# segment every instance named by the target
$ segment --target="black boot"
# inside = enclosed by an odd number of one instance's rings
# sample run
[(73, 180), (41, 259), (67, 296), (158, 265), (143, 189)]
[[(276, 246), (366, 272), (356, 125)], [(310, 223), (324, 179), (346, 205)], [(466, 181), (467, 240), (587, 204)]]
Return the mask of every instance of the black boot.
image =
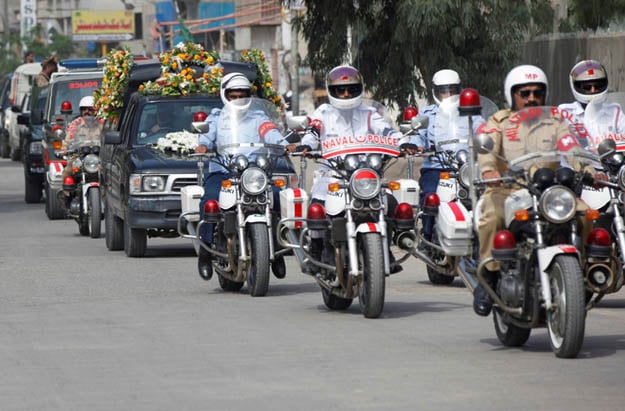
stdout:
[(285, 278), (286, 274), (286, 268), (284, 258), (281, 254), (280, 256), (275, 256), (271, 266), (272, 270), (273, 273), (276, 278), (281, 279)]
[(400, 273), (403, 269), (403, 268), (400, 264), (396, 262), (396, 259), (392, 252), (389, 251), (390, 269), (390, 274)]
[[(474, 297), (473, 308), (476, 314), (482, 316), (488, 316), (492, 309), (493, 302), (490, 296), (480, 283), (474, 290)], [(498, 277), (498, 273), (486, 270), (484, 276), (491, 288), (495, 285)]]
[(206, 281), (211, 280), (213, 272), (212, 263), (212, 257), (210, 253), (201, 246), (200, 245), (198, 260), (198, 272), (201, 278)]

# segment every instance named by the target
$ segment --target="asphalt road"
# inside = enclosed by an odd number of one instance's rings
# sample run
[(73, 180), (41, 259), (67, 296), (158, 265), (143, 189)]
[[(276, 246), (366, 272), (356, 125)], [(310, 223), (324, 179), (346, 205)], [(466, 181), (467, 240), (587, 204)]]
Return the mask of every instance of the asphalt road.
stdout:
[(204, 283), (196, 273), (194, 253), (190, 243), (183, 239), (149, 240), (146, 258), (127, 258), (123, 252), (108, 252), (104, 240), (81, 237), (73, 220), (48, 221), (41, 204), (24, 204), (22, 164), (0, 159), (0, 410), (519, 410), (618, 410), (625, 404), (625, 290), (607, 298), (588, 314), (585, 342), (578, 359), (560, 360), (551, 353), (545, 329), (535, 330), (524, 348), (502, 348), (495, 335), (491, 318), (480, 318), (472, 312), (470, 295), (459, 280), (444, 288), (429, 285), (423, 264), (412, 258), (401, 273), (388, 278), (385, 307), (381, 319), (364, 319), (356, 303), (346, 312), (330, 312), (324, 307), (319, 289), (310, 277), (301, 274), (292, 260), (288, 262), (289, 275), (283, 280), (272, 279), (267, 297), (251, 298), (245, 289), (236, 293), (222, 292), (216, 279)]

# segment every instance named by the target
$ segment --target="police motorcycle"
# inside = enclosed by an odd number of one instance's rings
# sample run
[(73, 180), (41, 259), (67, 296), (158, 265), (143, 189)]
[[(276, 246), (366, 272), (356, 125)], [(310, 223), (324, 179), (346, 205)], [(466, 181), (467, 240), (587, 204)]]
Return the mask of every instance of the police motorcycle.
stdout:
[[(583, 274), (578, 251), (584, 246), (578, 232), (578, 218), (596, 219), (596, 210), (577, 211), (577, 194), (587, 182), (586, 174), (580, 168), (597, 160), (596, 156), (581, 147), (577, 135), (554, 107), (530, 107), (513, 114), (507, 128), (503, 130), (503, 138), (535, 139), (541, 150), (524, 154), (508, 162), (509, 172), (501, 178), (488, 180), (473, 180), (477, 184), (501, 184), (514, 190), (504, 202), (505, 228), (496, 233), (493, 243), (492, 256), (480, 262), (477, 271), (477, 279), (494, 301), (493, 314), (495, 333), (504, 346), (522, 346), (528, 339), (533, 328), (547, 326), (551, 349), (557, 357), (566, 358), (576, 357), (583, 343), (586, 317)], [(492, 285), (485, 276), (486, 264), (496, 260), (500, 265), (500, 278)], [(482, 153), (492, 152), (494, 142), (487, 134), (478, 134), (477, 145)], [(570, 166), (561, 166), (564, 161)]]
[(587, 259), (584, 269), (587, 294), (588, 308), (594, 307), (605, 295), (617, 292), (621, 289), (625, 281), (625, 220), (624, 216), (625, 210), (623, 192), (625, 188), (625, 135), (616, 122), (623, 114), (622, 109), (625, 105), (625, 93), (610, 93), (604, 97), (591, 101), (586, 108), (582, 131), (586, 136), (589, 150), (598, 153), (601, 163), (596, 167), (607, 174), (608, 180), (596, 180), (594, 185), (585, 185), (581, 197), (591, 208), (600, 210), (601, 214), (588, 240)]
[[(227, 142), (218, 140), (215, 153), (191, 155), (198, 156), (199, 178), (197, 184), (181, 188), (182, 212), (178, 219), (178, 231), (182, 238), (191, 239), (196, 247), (202, 247), (212, 255), (213, 270), (217, 273), (220, 286), (224, 291), (239, 291), (246, 281), (251, 296), (264, 296), (268, 291), (271, 266), (277, 276), (283, 277), (285, 273), (277, 273), (274, 263), (276, 257), (285, 255), (291, 251), (284, 249), (277, 250), (274, 232), (277, 217), (271, 217), (274, 202), (273, 187), (284, 188), (294, 173), (283, 146), (264, 143), (259, 131), (246, 128), (240, 123), (234, 105), (228, 105), (223, 108), (221, 116), (228, 119), (232, 137)], [(210, 200), (205, 203), (203, 218), (199, 214), (200, 201), (204, 193), (202, 178), (205, 157), (222, 166), (229, 171), (229, 177), (222, 182), (218, 200)], [(262, 126), (280, 127), (280, 118), (275, 107), (267, 100), (254, 97), (240, 100), (249, 105), (247, 110), (264, 114), (268, 120)], [(208, 246), (200, 237), (201, 227), (205, 224), (214, 224), (214, 243)], [(208, 123), (193, 122), (194, 131), (204, 133), (208, 131)]]
[(63, 202), (63, 198), (69, 194), (69, 199), (64, 202), (69, 205), (68, 210), (69, 216), (77, 222), (80, 234), (84, 236), (90, 235), (91, 238), (99, 238), (101, 234), (101, 221), (103, 217), (103, 205), (100, 188), (100, 180), (101, 162), (99, 157), (101, 142), (100, 142), (103, 123), (95, 117), (88, 116), (82, 118), (83, 120), (77, 127), (74, 133), (74, 138), (70, 143), (65, 155), (72, 174), (65, 177), (62, 184), (62, 189), (57, 192), (57, 197)]
[[(323, 164), (328, 169), (317, 171), (315, 178), (329, 178), (325, 203), (309, 202), (308, 193), (300, 188), (282, 190), (281, 195), (282, 218), (279, 223), (279, 242), (286, 248), (292, 249), (303, 272), (314, 276), (320, 287), (324, 303), (330, 310), (344, 310), (350, 307), (354, 299), (358, 296), (361, 311), (366, 318), (376, 318), (380, 316), (384, 306), (386, 277), (398, 271), (404, 261), (408, 258), (416, 240), (414, 211), (412, 205), (406, 202), (398, 204), (389, 217), (389, 198), (392, 190), (399, 190), (399, 182), (384, 180), (384, 171), (400, 156), (399, 139), (385, 136), (369, 135), (365, 136), (337, 136), (321, 143), (321, 150), (305, 153), (319, 165)], [(313, 253), (313, 239), (323, 239), (324, 246), (320, 257)], [(397, 245), (402, 256), (394, 261), (391, 252), (391, 245)], [(414, 128), (420, 126), (415, 119)]]
[[(443, 285), (450, 284), (458, 274), (458, 269), (475, 274), (478, 246), (474, 237), (473, 214), (470, 193), (470, 184), (469, 139), (471, 135), (469, 127), (476, 128), (479, 124), (476, 119), (471, 118), (471, 127), (468, 116), (460, 116), (460, 95), (454, 95), (443, 100), (439, 106), (434, 122), (433, 132), (436, 133), (436, 143), (425, 155), (435, 158), (445, 168), (441, 171), (436, 192), (427, 194), (418, 216), (419, 221), (426, 215), (434, 217), (435, 221), (431, 241), (427, 240), (420, 230), (414, 255), (425, 263), (429, 280), (434, 284)], [(487, 118), (497, 111), (495, 103), (483, 96), (478, 96), (483, 118)]]

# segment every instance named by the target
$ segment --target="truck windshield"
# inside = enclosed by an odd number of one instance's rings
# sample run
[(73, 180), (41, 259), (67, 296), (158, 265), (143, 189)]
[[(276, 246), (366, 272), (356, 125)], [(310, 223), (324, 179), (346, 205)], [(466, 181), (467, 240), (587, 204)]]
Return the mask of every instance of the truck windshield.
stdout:
[(181, 99), (166, 101), (159, 101), (151, 102), (143, 106), (139, 114), (140, 118), (138, 131), (135, 140), (132, 144), (139, 145), (153, 144), (157, 143), (159, 138), (164, 137), (170, 133), (186, 131), (191, 131), (191, 125), (194, 115), (198, 112), (202, 111), (209, 114), (213, 108), (220, 107), (222, 104), (220, 99), (207, 99), (205, 100), (187, 100)]
[(72, 118), (79, 116), (79, 104), (82, 97), (93, 95), (94, 90), (100, 86), (101, 78), (93, 78), (91, 79), (74, 79), (67, 81), (60, 81), (54, 84), (50, 104), (52, 110), (51, 114), (55, 117), (62, 116), (61, 111), (61, 105), (64, 101), (68, 101), (71, 103), (73, 111), (71, 117)]

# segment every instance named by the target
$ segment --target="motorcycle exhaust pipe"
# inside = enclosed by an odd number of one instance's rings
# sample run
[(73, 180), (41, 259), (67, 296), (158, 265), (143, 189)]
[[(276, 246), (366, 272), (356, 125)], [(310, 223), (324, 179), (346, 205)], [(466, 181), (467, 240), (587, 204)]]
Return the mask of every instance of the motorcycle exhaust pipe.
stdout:
[(590, 286), (593, 292), (598, 293), (604, 292), (613, 286), (615, 280), (614, 273), (610, 266), (604, 263), (596, 263), (588, 266), (586, 270), (586, 281)]
[(399, 248), (405, 251), (410, 251), (414, 249), (416, 245), (417, 238), (414, 232), (410, 231), (404, 231), (396, 235), (395, 242)]

